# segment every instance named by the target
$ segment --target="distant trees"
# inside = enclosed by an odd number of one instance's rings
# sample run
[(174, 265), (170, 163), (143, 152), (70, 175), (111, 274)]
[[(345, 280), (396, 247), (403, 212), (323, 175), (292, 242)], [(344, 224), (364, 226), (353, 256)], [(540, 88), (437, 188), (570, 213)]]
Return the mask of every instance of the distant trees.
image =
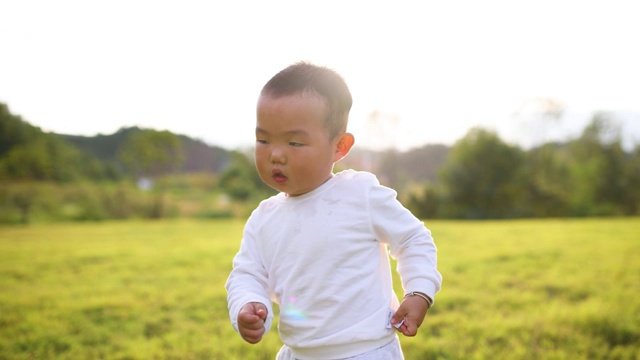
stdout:
[(546, 144), (529, 152), (528, 156), (530, 201), (534, 216), (587, 216), (610, 215), (630, 215), (637, 214), (640, 203), (640, 180), (636, 174), (638, 147), (634, 152), (626, 153), (623, 148), (619, 129), (608, 114), (597, 112), (579, 137), (564, 144)]
[(182, 144), (178, 136), (168, 131), (145, 130), (130, 133), (123, 144), (118, 150), (118, 156), (130, 173), (138, 177), (151, 177), (163, 175), (176, 171), (180, 166), (184, 160), (185, 156), (183, 151)]
[[(144, 130), (129, 133), (124, 142), (118, 150), (118, 156), (130, 174), (137, 178), (144, 178), (148, 180), (170, 174), (178, 170), (184, 160), (184, 154), (181, 141), (176, 135), (168, 131)], [(154, 199), (148, 215), (153, 218), (159, 218), (164, 217), (167, 211), (166, 196), (166, 188), (155, 183), (153, 186), (154, 190)]]
[(247, 155), (235, 151), (233, 154), (233, 160), (231, 164), (219, 177), (219, 185), (233, 200), (240, 201), (244, 201), (257, 198), (264, 198), (274, 192), (266, 185), (261, 180), (253, 162)]
[(0, 179), (51, 181), (72, 181), (84, 178), (98, 179), (103, 178), (109, 178), (112, 174), (109, 167), (88, 154), (84, 153), (62, 140), (44, 133), (40, 129), (25, 122), (21, 118), (10, 113), (8, 107), (0, 102)]
[(19, 222), (25, 223), (29, 221), (34, 208), (45, 206), (54, 194), (50, 191), (43, 191), (42, 182), (70, 183), (85, 179), (112, 179), (113, 173), (109, 166), (60, 139), (44, 133), (40, 129), (29, 124), (11, 113), (5, 104), (0, 103), (0, 219), (11, 209), (15, 209), (19, 215)]
[(569, 161), (570, 157), (565, 144), (548, 143), (533, 149), (528, 152), (526, 161), (527, 173), (527, 177), (526, 181), (528, 210), (527, 215), (537, 217), (545, 217), (562, 216), (570, 212), (570, 193), (572, 181), (570, 175)]
[(24, 144), (28, 142), (37, 135), (37, 129), (23, 121), (20, 117), (12, 114), (6, 104), (0, 103), (0, 157), (3, 156), (10, 151), (13, 147)]
[(522, 215), (519, 204), (524, 192), (524, 154), (519, 148), (506, 144), (493, 132), (479, 128), (474, 128), (462, 139), (455, 144), (440, 174), (441, 188), (441, 205), (439, 215), (444, 217), (465, 218), (479, 218), (514, 217)]
[(425, 185), (420, 192), (408, 196), (409, 207), (420, 216), (429, 217), (479, 219), (487, 218), (638, 215), (640, 208), (640, 149), (638, 145), (630, 154), (624, 151), (619, 130), (607, 113), (597, 113), (579, 137), (566, 143), (547, 143), (525, 152), (518, 147), (504, 143), (494, 132), (478, 128), (470, 130), (466, 136), (454, 145), (445, 163), (440, 170), (438, 182)]
[(640, 193), (640, 183), (634, 173), (637, 160), (632, 157), (638, 152), (637, 146), (635, 153), (630, 155), (623, 150), (620, 129), (614, 125), (609, 115), (605, 113), (597, 113), (580, 137), (569, 144), (569, 151), (572, 157), (569, 166), (569, 177), (573, 180), (571, 186), (570, 206), (573, 214), (582, 216), (605, 215), (629, 215), (637, 213), (639, 204), (638, 200)]
[[(149, 194), (136, 193), (137, 189), (130, 182), (122, 181), (128, 169), (134, 176), (154, 176), (163, 175), (179, 168), (184, 156), (181, 150), (182, 142), (171, 132), (139, 129), (120, 134), (127, 137), (117, 147), (122, 155), (120, 162), (103, 160), (88, 148), (79, 147), (67, 140), (80, 137), (67, 137), (46, 133), (11, 113), (5, 104), (0, 103), (0, 222), (29, 222), (34, 212), (47, 213), (53, 218), (97, 220), (107, 218), (156, 215), (160, 214), (164, 199), (161, 194), (152, 198)], [(105, 138), (101, 136), (98, 148), (100, 154), (116, 153), (113, 146), (109, 149)], [(122, 182), (117, 185), (110, 184), (116, 181)]]
[[(10, 112), (5, 104), (0, 103), (0, 222), (27, 222), (43, 213), (50, 219), (93, 220), (136, 217), (195, 216), (242, 216), (259, 201), (275, 192), (260, 180), (251, 156), (238, 151), (226, 151), (168, 131), (134, 128), (121, 129), (114, 134), (86, 137), (45, 133)], [(430, 145), (404, 152), (394, 150), (378, 151), (356, 149), (337, 165), (336, 169), (353, 168), (376, 172), (382, 183), (396, 189), (404, 202), (418, 217), (477, 219), (526, 217), (607, 216), (640, 215), (640, 145), (631, 150), (623, 148), (621, 132), (610, 113), (596, 113), (580, 135), (569, 141), (540, 143), (528, 150), (504, 142), (494, 131), (475, 127), (452, 146)], [(141, 191), (131, 179), (153, 177), (157, 187), (152, 191)], [(551, 102), (542, 107), (550, 120), (562, 109)]]
[[(119, 170), (122, 175), (129, 175), (120, 155), (123, 146), (135, 136), (133, 134), (147, 131), (158, 132), (158, 131), (136, 127), (129, 127), (125, 128), (121, 128), (114, 133), (106, 135), (100, 134), (91, 137), (74, 135), (60, 134), (55, 134), (55, 136), (60, 138), (82, 151), (95, 157)], [(191, 138), (184, 135), (176, 135), (181, 144), (181, 147), (184, 158), (179, 167), (174, 171), (182, 173), (186, 172), (191, 173), (218, 173), (225, 169), (229, 164), (231, 159), (230, 151), (220, 147), (209, 145), (200, 140)]]
[(439, 144), (429, 144), (424, 146), (406, 151), (401, 153), (393, 149), (388, 150), (376, 156), (378, 167), (375, 169), (366, 169), (373, 170), (386, 185), (396, 189), (402, 189), (426, 182), (436, 182), (438, 179), (438, 171), (449, 155), (450, 147)]

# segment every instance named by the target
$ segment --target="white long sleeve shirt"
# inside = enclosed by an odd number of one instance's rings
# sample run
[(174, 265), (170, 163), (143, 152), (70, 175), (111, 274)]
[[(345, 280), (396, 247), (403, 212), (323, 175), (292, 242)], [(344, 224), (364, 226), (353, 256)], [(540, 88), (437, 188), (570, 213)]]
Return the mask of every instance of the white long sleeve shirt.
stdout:
[(238, 331), (237, 318), (242, 306), (249, 302), (261, 302), (267, 306), (268, 317), (265, 325), (268, 331), (273, 320), (272, 301), (280, 305), (279, 331), (282, 341), (291, 348), (295, 357), (305, 359), (324, 359), (349, 357), (383, 346), (394, 338), (396, 332), (389, 324), (390, 315), (398, 306), (398, 300), (393, 291), (388, 251), (396, 260), (403, 287), (406, 292), (421, 291), (433, 298), (441, 285), (441, 278), (436, 266), (436, 248), (430, 233), (423, 224), (396, 200), (396, 192), (379, 184), (378, 180), (370, 173), (347, 170), (337, 174), (318, 188), (304, 195), (288, 197), (281, 193), (263, 201), (254, 211), (246, 224), (240, 249), (233, 262), (233, 268), (226, 284), (231, 322)]

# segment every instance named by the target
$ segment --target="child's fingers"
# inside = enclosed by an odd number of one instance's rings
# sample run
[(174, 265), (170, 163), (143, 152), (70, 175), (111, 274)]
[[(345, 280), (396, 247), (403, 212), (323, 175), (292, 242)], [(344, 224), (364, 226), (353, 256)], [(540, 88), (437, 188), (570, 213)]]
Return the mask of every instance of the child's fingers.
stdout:
[(250, 329), (259, 329), (264, 326), (265, 321), (267, 312), (266, 308), (263, 304), (255, 303), (251, 303), (244, 306), (241, 310), (238, 315), (238, 323), (244, 327)]
[(407, 314), (407, 312), (402, 305), (396, 311), (393, 315), (390, 320), (391, 325), (392, 325), (397, 328), (398, 328), (403, 325), (402, 324)]
[(267, 314), (267, 310), (265, 305), (260, 303), (257, 303), (255, 306), (255, 314), (261, 319), (262, 319), (264, 323), (266, 320)]
[(412, 321), (409, 319), (405, 319), (405, 321), (401, 327), (398, 329), (406, 336), (412, 337), (416, 335), (417, 333), (418, 328), (414, 321)]
[(255, 315), (247, 315), (243, 316), (241, 315), (238, 320), (238, 324), (242, 327), (248, 329), (256, 330), (264, 327), (264, 321), (257, 316)]
[(258, 303), (250, 303), (243, 306), (238, 316), (238, 329), (243, 339), (252, 344), (258, 343), (261, 339), (266, 330), (265, 327), (265, 322), (267, 311), (265, 305)]
[(241, 329), (240, 333), (243, 339), (248, 342), (252, 344), (258, 343), (261, 340), (264, 333), (264, 327), (263, 327), (259, 329)]

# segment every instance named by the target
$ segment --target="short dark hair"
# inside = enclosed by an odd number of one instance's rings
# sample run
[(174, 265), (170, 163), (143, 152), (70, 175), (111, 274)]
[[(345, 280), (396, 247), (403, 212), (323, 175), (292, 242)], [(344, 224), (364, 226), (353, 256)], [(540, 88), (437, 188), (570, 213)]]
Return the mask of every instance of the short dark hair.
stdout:
[(264, 86), (260, 94), (266, 96), (279, 97), (292, 95), (309, 93), (319, 95), (324, 98), (327, 110), (326, 117), (326, 123), (331, 139), (346, 130), (349, 112), (352, 105), (352, 97), (347, 85), (343, 78), (335, 71), (326, 67), (314, 65), (308, 62), (298, 62), (282, 70), (272, 77)]

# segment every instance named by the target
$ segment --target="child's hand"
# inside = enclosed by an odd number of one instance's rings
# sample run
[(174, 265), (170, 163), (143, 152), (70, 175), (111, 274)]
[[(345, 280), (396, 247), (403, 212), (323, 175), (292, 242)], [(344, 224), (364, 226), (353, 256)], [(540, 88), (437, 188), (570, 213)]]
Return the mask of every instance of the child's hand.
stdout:
[(267, 316), (267, 310), (264, 304), (256, 302), (246, 304), (242, 307), (238, 315), (238, 329), (240, 334), (244, 340), (252, 344), (258, 343), (265, 332), (265, 324)]
[(422, 298), (418, 296), (410, 296), (404, 298), (398, 309), (391, 319), (391, 324), (396, 325), (404, 320), (404, 322), (396, 329), (406, 336), (415, 336), (424, 319), (424, 318), (429, 307), (429, 304)]

